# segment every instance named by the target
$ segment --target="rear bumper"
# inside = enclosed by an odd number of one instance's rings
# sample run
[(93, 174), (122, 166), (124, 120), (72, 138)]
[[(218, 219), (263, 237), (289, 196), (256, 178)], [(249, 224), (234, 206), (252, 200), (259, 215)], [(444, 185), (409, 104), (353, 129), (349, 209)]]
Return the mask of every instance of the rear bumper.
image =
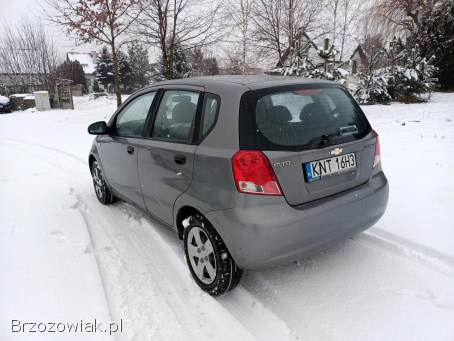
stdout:
[(358, 187), (331, 197), (295, 207), (289, 206), (283, 197), (273, 197), (241, 195), (234, 208), (230, 209), (212, 211), (207, 213), (207, 217), (216, 227), (236, 262), (242, 269), (252, 269), (261, 268), (283, 264), (296, 260), (312, 252), (325, 248), (330, 244), (338, 240), (350, 237), (370, 227), (379, 220), (384, 213), (388, 202), (388, 182), (382, 171), (371, 178), (369, 182)]

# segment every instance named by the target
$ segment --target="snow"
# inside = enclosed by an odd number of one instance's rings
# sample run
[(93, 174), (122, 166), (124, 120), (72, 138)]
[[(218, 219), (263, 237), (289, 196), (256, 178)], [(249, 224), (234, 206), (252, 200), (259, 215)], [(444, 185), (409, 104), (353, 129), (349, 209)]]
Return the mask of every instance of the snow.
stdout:
[(75, 60), (79, 61), (79, 62), (83, 68), (85, 74), (89, 74), (91, 75), (95, 72), (96, 66), (96, 53), (87, 53), (73, 52), (69, 52), (68, 51), (67, 56), (70, 61), (75, 61)]
[(114, 336), (119, 340), (233, 340), (454, 340), (454, 174), (454, 94), (436, 93), (430, 103), (409, 105), (367, 106), (363, 107), (371, 123), (380, 135), (383, 167), (390, 181), (390, 201), (386, 214), (373, 228), (322, 253), (289, 265), (262, 271), (248, 271), (239, 287), (228, 295), (215, 299), (203, 293), (194, 283), (186, 266), (181, 243), (174, 233), (129, 205), (122, 203), (106, 206), (98, 203), (93, 190), (87, 163), (87, 155), (93, 138), (86, 133), (87, 124), (100, 120), (107, 120), (115, 109), (115, 100), (111, 98), (75, 98), (75, 110), (55, 110), (36, 113), (19, 112), (0, 116), (0, 269), (0, 340), (114, 339), (105, 334), (27, 334), (11, 333), (11, 320), (34, 321), (76, 321), (96, 318), (102, 321), (124, 321), (123, 333)]
[(10, 101), (8, 97), (5, 97), (0, 95), (0, 104), (8, 104)]
[(24, 98), (31, 95), (33, 94), (12, 94), (10, 97)]

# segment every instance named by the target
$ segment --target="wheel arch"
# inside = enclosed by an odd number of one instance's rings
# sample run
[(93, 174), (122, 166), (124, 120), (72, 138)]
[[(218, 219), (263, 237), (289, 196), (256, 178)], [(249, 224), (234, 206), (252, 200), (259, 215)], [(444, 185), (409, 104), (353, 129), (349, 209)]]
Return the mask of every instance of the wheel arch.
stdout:
[(192, 206), (188, 205), (183, 205), (185, 206), (180, 207), (176, 215), (175, 222), (175, 224), (177, 231), (178, 238), (181, 240), (183, 239), (184, 231), (183, 220), (192, 215), (198, 214), (202, 215), (205, 219), (207, 219), (205, 215), (199, 210)]
[(92, 171), (92, 166), (95, 161), (97, 161), (96, 157), (92, 154), (90, 154), (88, 159), (89, 165), (90, 174)]

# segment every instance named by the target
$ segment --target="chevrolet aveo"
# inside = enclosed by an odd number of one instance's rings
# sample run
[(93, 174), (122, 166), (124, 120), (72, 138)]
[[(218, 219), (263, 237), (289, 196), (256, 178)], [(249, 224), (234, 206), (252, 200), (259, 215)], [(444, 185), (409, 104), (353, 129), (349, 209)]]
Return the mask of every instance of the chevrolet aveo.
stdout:
[(384, 214), (388, 199), (388, 182), (381, 168), (379, 139), (359, 106), (344, 88), (333, 82), (268, 76), (214, 76), (160, 82), (139, 91), (129, 97), (108, 122), (96, 122), (88, 127), (89, 134), (97, 135), (88, 158), (97, 197), (102, 204), (109, 204), (119, 198), (133, 204), (166, 225), (175, 229), (183, 244), (189, 270), (199, 286), (211, 295), (220, 295), (234, 288), (240, 280), (243, 269), (254, 269), (284, 264), (326, 247), (336, 241), (350, 237), (370, 227)]

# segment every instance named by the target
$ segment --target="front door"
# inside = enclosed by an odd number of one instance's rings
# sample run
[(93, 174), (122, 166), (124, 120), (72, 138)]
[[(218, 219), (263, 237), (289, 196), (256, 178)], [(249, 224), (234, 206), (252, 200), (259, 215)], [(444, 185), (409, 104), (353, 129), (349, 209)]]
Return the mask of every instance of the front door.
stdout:
[(105, 177), (109, 185), (122, 197), (132, 202), (140, 207), (144, 208), (143, 198), (141, 193), (137, 167), (138, 159), (138, 151), (142, 142), (142, 135), (146, 120), (152, 103), (155, 96), (155, 92), (150, 92), (139, 96), (134, 99), (123, 108), (116, 117), (111, 128), (111, 134), (104, 136), (100, 139), (100, 151), (101, 161)]
[(151, 213), (169, 224), (173, 224), (173, 206), (178, 196), (182, 194), (189, 186), (191, 182), (195, 150), (197, 146), (192, 143), (193, 133), (197, 110), (199, 103), (200, 92), (193, 90), (180, 90), (166, 89), (163, 94), (148, 139), (144, 140), (138, 156), (139, 176), (146, 208)]

